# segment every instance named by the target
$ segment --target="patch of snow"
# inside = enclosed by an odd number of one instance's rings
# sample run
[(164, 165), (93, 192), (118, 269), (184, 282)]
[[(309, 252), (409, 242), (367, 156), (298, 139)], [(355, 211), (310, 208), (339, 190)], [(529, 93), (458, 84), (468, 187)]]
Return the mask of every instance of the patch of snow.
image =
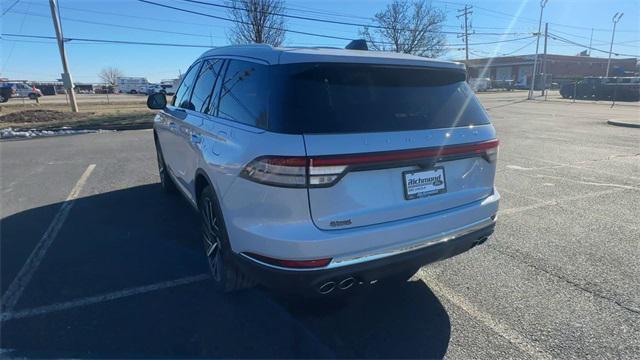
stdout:
[(4, 129), (0, 129), (0, 139), (13, 138), (28, 138), (48, 136), (79, 134), (95, 133), (112, 132), (111, 130), (74, 130), (67, 127), (57, 130), (38, 130), (34, 129), (28, 130), (15, 130), (11, 128)]

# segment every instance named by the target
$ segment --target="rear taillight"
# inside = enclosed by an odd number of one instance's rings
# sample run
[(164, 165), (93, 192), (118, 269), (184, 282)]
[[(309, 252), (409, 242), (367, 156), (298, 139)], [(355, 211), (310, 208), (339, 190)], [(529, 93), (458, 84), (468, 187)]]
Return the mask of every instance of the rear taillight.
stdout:
[(418, 164), (422, 165), (427, 161), (435, 162), (468, 157), (481, 157), (492, 164), (497, 161), (499, 140), (495, 139), (485, 142), (415, 150), (375, 153), (371, 153), (337, 156), (301, 157), (265, 156), (254, 159), (241, 172), (242, 177), (259, 183), (276, 186), (301, 188), (306, 187), (326, 187), (331, 186), (338, 182), (340, 178), (350, 171), (366, 170), (407, 166)]
[(245, 166), (240, 175), (245, 178), (253, 181), (269, 185), (288, 187), (306, 187), (307, 179), (306, 169), (307, 161), (307, 157), (293, 157), (271, 156), (264, 156), (256, 159)]
[(316, 259), (310, 260), (292, 260), (278, 259), (252, 253), (242, 253), (245, 255), (253, 259), (264, 263), (268, 265), (271, 265), (288, 268), (295, 268), (302, 269), (319, 268), (323, 267), (327, 265), (331, 262), (331, 258)]

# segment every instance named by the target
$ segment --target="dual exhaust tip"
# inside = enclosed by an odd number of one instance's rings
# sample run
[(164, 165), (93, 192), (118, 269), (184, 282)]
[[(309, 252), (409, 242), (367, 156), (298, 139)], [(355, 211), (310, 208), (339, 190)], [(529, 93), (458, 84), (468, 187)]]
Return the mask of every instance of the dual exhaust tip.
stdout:
[(354, 277), (348, 277), (338, 282), (334, 281), (328, 281), (323, 284), (318, 288), (318, 292), (323, 295), (329, 294), (336, 289), (342, 290), (346, 290), (352, 287), (356, 281)]
[[(320, 294), (325, 295), (329, 294), (336, 289), (342, 290), (346, 290), (354, 286), (356, 282), (355, 278), (350, 276), (338, 282), (337, 281), (328, 281), (319, 286), (317, 290)], [(488, 240), (488, 236), (484, 236), (474, 241), (472, 247), (482, 244)]]

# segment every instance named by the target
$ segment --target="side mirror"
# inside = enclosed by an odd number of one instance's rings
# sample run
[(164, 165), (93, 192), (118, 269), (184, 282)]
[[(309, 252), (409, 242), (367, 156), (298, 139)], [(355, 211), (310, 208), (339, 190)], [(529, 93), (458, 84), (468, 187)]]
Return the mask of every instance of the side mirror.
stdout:
[(167, 104), (167, 100), (165, 94), (159, 93), (155, 93), (148, 96), (147, 103), (148, 108), (158, 110), (164, 109), (165, 108)]

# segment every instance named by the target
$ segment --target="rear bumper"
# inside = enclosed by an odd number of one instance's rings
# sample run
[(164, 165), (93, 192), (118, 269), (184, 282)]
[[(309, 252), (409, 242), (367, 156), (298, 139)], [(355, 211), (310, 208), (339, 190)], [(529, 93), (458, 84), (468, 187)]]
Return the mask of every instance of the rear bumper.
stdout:
[[(310, 220), (308, 208), (296, 208), (295, 214), (301, 214), (295, 218), (274, 212), (279, 208), (262, 209), (259, 202), (255, 205), (256, 209), (251, 208), (253, 217), (229, 216), (230, 221), (226, 223), (232, 250), (235, 254), (252, 253), (276, 259), (306, 260), (327, 258), (338, 259), (347, 259), (379, 252), (386, 252), (390, 250), (428, 241), (449, 234), (462, 232), (471, 225), (485, 221), (497, 214), (500, 196), (496, 190), (491, 196), (478, 201), (436, 213), (380, 224), (340, 230), (320, 230)], [(245, 208), (244, 215), (248, 212)], [(288, 208), (282, 207), (290, 212)]]
[(346, 279), (353, 277), (355, 285), (368, 284), (384, 278), (411, 270), (416, 270), (420, 267), (430, 263), (449, 258), (464, 252), (485, 241), (494, 232), (495, 222), (491, 220), (490, 224), (479, 229), (474, 228), (470, 232), (460, 233), (463, 235), (446, 235), (441, 237), (441, 241), (434, 240), (421, 247), (398, 253), (365, 261), (350, 262), (343, 265), (314, 270), (288, 270), (267, 265), (242, 255), (236, 255), (237, 264), (246, 273), (257, 281), (268, 287), (289, 292), (318, 294), (321, 287), (328, 282), (337, 284)]

